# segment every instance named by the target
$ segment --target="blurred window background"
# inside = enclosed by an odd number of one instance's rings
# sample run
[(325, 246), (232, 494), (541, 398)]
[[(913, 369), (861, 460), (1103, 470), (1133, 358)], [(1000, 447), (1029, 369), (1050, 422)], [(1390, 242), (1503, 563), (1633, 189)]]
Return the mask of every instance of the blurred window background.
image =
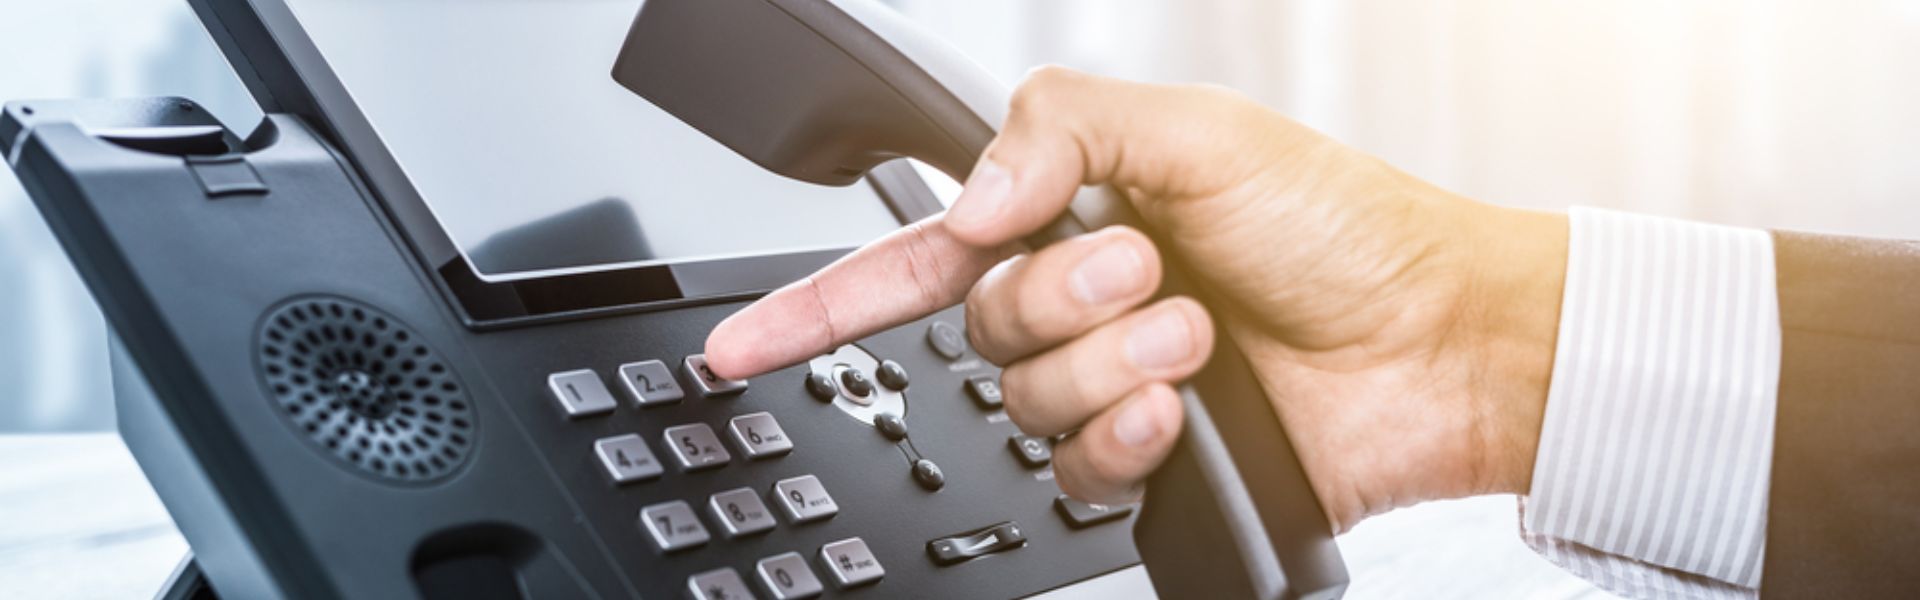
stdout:
[[(1035, 64), (1056, 63), (1129, 79), (1225, 84), (1423, 178), (1486, 202), (1555, 210), (1577, 203), (1742, 225), (1920, 239), (1920, 32), (1920, 0), (1779, 1), (1753, 0), (1550, 2), (1515, 0), (893, 0), (891, 4), (958, 45), (1011, 84)], [(181, 95), (197, 100), (239, 131), (250, 129), (261, 115), (183, 0), (14, 0), (0, 12), (0, 99)], [(113, 427), (104, 326), (94, 304), (10, 171), (0, 169), (0, 432), (109, 431)], [(1487, 580), (1509, 581), (1531, 596), (1596, 594), (1529, 555), (1513, 537), (1511, 499), (1482, 499), (1466, 509), (1387, 514), (1341, 539), (1367, 573), (1353, 591), (1421, 589), (1433, 597), (1474, 595)], [(1513, 560), (1482, 560), (1469, 570), (1438, 573), (1404, 549), (1441, 543), (1440, 549), (1483, 548)], [(1456, 586), (1397, 588), (1395, 577)], [(1458, 528), (1428, 527), (1436, 519), (1453, 519)]]
[[(1507, 205), (1557, 209), (1579, 203), (1743, 225), (1910, 238), (1920, 237), (1920, 62), (1920, 0), (1531, 2), (1523, 0), (968, 0), (893, 0), (892, 4), (963, 49), (1011, 84), (1036, 64), (1055, 63), (1136, 80), (1225, 84), (1415, 174), (1473, 198)], [(249, 129), (260, 113), (182, 0), (64, 0), (10, 3), (0, 26), (0, 99), (182, 95), (199, 101), (238, 129)], [(65, 259), (9, 171), (0, 174), (0, 333), (0, 431), (109, 429), (103, 324)]]

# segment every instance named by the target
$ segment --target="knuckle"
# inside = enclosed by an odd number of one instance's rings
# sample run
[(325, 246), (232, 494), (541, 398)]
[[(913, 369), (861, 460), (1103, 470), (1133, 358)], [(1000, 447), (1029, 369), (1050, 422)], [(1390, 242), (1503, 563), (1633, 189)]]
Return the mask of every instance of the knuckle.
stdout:
[(1031, 432), (1037, 424), (1033, 422), (1034, 416), (1030, 402), (1033, 396), (1027, 374), (1032, 370), (1019, 363), (1004, 369), (1001, 374), (1002, 407), (1011, 421), (1024, 432)]
[(996, 346), (994, 336), (988, 331), (992, 328), (988, 318), (983, 315), (981, 305), (970, 303), (965, 307), (965, 323), (964, 332), (968, 340), (968, 343), (977, 354), (990, 363), (1000, 365), (1006, 362)]
[(945, 285), (944, 269), (928, 240), (928, 234), (924, 222), (916, 222), (907, 227), (909, 244), (906, 245), (906, 259), (909, 272), (922, 303), (929, 306), (939, 304), (942, 298), (946, 296), (947, 289)]
[(1089, 459), (1084, 457), (1084, 441), (1076, 437), (1059, 444), (1055, 451), (1055, 465), (1057, 483), (1063, 492), (1077, 499), (1085, 501), (1098, 501), (1097, 486), (1090, 479)]
[(992, 268), (972, 286), (966, 297), (965, 310), (967, 326), (965, 331), (970, 345), (985, 359), (996, 364), (1002, 364), (1011, 358), (1001, 349), (1005, 336), (999, 317), (1008, 311), (1003, 305), (1001, 292), (1021, 257), (1016, 256), (1000, 263)]
[(1047, 285), (1030, 284), (1019, 287), (1014, 293), (1014, 317), (1011, 322), (1022, 340), (1054, 340), (1064, 337), (1064, 333), (1071, 330), (1072, 322), (1076, 317), (1071, 310), (1066, 309), (1060, 295)]
[(1056, 65), (1043, 65), (1029, 71), (1015, 89), (1010, 103), (1014, 113), (1043, 112), (1053, 105), (1060, 95), (1081, 75), (1067, 68)]
[(1056, 451), (1056, 478), (1064, 492), (1080, 500), (1091, 502), (1109, 502), (1122, 495), (1122, 491), (1130, 487), (1133, 477), (1120, 462), (1092, 449), (1086, 439), (1076, 436), (1063, 444)]

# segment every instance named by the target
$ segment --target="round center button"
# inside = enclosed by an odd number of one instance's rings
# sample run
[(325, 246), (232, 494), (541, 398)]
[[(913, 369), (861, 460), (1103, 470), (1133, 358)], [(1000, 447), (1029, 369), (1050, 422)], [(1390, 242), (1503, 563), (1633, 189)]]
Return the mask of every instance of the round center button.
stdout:
[(861, 370), (854, 368), (848, 368), (841, 372), (840, 377), (842, 389), (850, 395), (859, 398), (863, 398), (873, 393), (873, 383)]

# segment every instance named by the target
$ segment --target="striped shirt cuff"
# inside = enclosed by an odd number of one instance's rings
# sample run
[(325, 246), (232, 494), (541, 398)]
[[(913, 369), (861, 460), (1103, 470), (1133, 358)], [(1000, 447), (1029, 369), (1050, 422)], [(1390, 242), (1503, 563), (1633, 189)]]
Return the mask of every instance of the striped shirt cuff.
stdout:
[(1571, 211), (1567, 276), (1550, 388), (1529, 497), (1521, 504), (1523, 537), (1546, 557), (1603, 587), (1630, 596), (1724, 597), (1732, 590), (1750, 595), (1760, 581), (1780, 353), (1780, 334), (1771, 236), (1761, 231), (1578, 208)]

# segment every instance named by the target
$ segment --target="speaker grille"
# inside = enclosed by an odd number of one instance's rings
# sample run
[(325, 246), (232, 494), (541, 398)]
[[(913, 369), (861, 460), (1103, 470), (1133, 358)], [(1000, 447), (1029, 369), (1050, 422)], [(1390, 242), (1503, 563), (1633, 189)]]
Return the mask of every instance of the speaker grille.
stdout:
[(265, 317), (255, 349), (262, 379), (279, 413), (318, 447), (349, 466), (379, 478), (402, 482), (427, 482), (457, 470), (473, 450), (477, 423), (468, 393), (441, 358), (404, 323), (366, 304), (336, 297), (305, 297), (286, 302)]

